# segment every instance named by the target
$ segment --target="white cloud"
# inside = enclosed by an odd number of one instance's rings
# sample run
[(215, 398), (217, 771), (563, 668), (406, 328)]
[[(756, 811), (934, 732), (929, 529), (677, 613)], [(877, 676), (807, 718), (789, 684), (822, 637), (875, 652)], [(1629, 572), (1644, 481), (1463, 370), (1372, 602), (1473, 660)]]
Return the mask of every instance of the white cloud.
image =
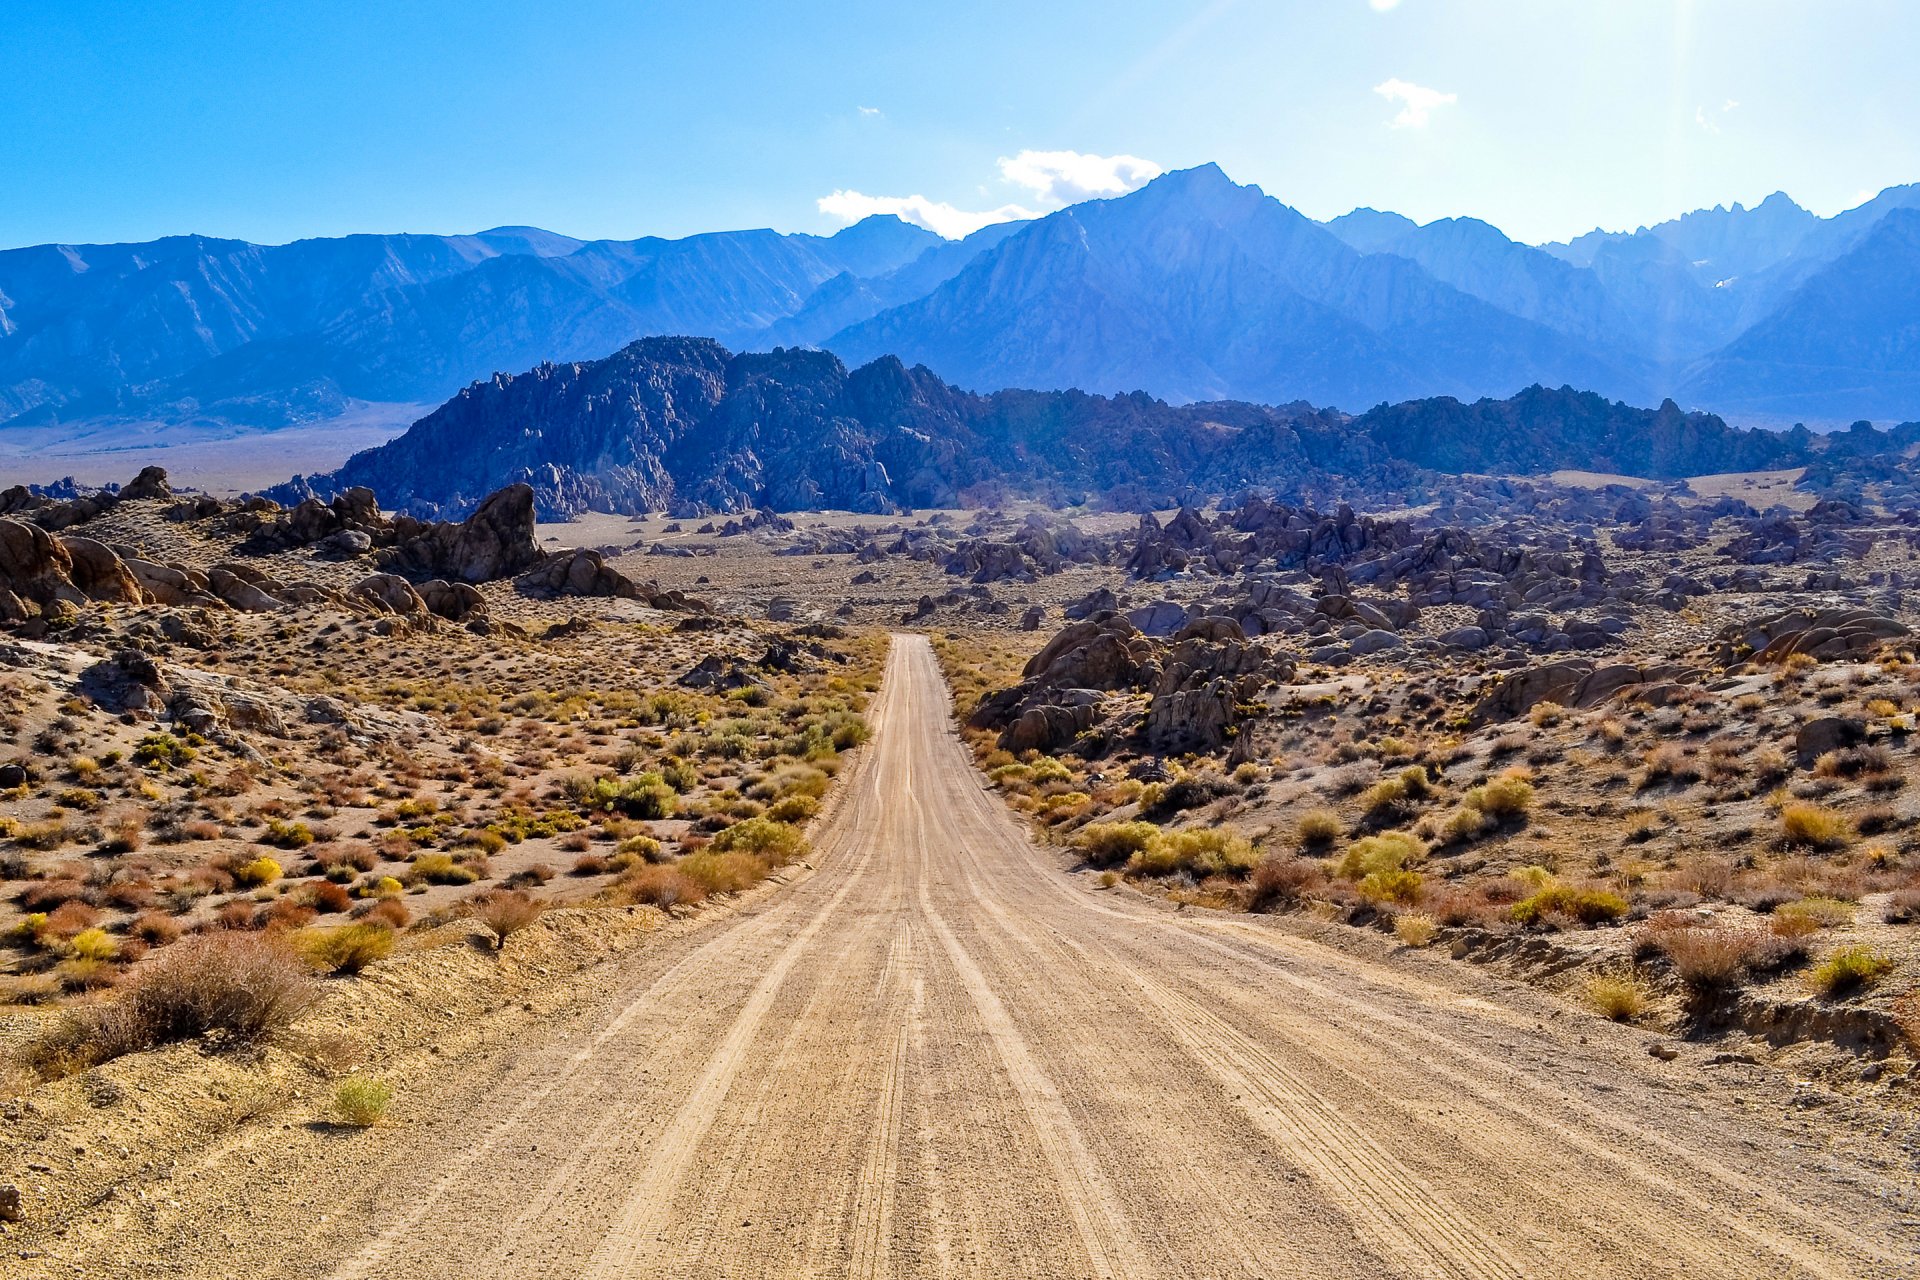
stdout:
[(857, 109), (862, 116), (869, 117), (874, 117), (882, 114), (881, 109), (876, 107), (864, 106), (858, 106)]
[(1395, 78), (1375, 86), (1374, 92), (1392, 102), (1401, 103), (1401, 109), (1389, 123), (1395, 128), (1423, 128), (1428, 124), (1432, 112), (1439, 107), (1457, 103), (1457, 95), (1450, 92), (1442, 92)]
[(1371, 8), (1378, 12), (1387, 12), (1397, 7), (1401, 0), (1369, 0)]
[(816, 202), (821, 212), (850, 223), (874, 214), (892, 214), (952, 240), (994, 223), (1035, 218), (1052, 209), (1083, 200), (1127, 194), (1162, 174), (1162, 168), (1153, 162), (1131, 155), (1104, 156), (1067, 150), (1045, 151), (1024, 150), (1012, 157), (1002, 157), (997, 161), (1001, 182), (1030, 191), (1037, 209), (1011, 202), (992, 209), (968, 210), (916, 194), (909, 196), (874, 196), (841, 188)]
[(1129, 193), (1161, 174), (1161, 168), (1152, 162), (1132, 155), (1103, 156), (1066, 150), (1056, 151), (1023, 150), (1013, 157), (1001, 157), (997, 162), (1003, 181), (1031, 190), (1042, 201), (1063, 204)]
[(821, 212), (841, 219), (850, 224), (876, 214), (891, 214), (949, 239), (957, 239), (990, 224), (1039, 216), (1036, 212), (1011, 204), (990, 210), (974, 211), (963, 210), (949, 203), (932, 201), (919, 194), (902, 197), (873, 196), (852, 190), (835, 190), (831, 195), (818, 199), (817, 204)]
[[(1707, 133), (1716, 135), (1722, 132), (1721, 127), (1714, 115), (1703, 105), (1696, 108), (1695, 120), (1697, 125)], [(1733, 111), (1740, 105), (1737, 100), (1725, 99), (1717, 114), (1723, 116)]]

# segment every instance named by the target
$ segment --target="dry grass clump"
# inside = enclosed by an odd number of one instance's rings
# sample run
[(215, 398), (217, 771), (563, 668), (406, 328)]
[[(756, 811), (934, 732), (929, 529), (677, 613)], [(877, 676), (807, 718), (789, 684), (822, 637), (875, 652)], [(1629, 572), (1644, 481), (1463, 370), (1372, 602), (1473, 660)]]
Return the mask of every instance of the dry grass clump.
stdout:
[(1823, 997), (1834, 998), (1873, 984), (1893, 970), (1893, 961), (1883, 953), (1869, 946), (1856, 944), (1838, 948), (1819, 961), (1808, 973), (1808, 980), (1813, 989)]
[(1292, 908), (1304, 901), (1324, 882), (1324, 872), (1315, 861), (1294, 856), (1276, 855), (1265, 859), (1255, 867), (1249, 877), (1248, 909), (1255, 912), (1271, 912)]
[(1852, 922), (1854, 915), (1852, 904), (1832, 898), (1810, 897), (1778, 905), (1771, 914), (1770, 926), (1773, 932), (1781, 937), (1802, 937), (1824, 929), (1841, 927)]
[(1309, 811), (1301, 816), (1296, 827), (1296, 836), (1302, 847), (1309, 848), (1323, 847), (1331, 844), (1345, 833), (1345, 827), (1337, 814), (1330, 809), (1320, 808)]
[(379, 1123), (390, 1105), (393, 1094), (392, 1085), (367, 1077), (352, 1077), (340, 1082), (336, 1087), (333, 1098), (333, 1112), (339, 1122), (356, 1127), (369, 1127)]
[(1402, 912), (1395, 915), (1393, 926), (1396, 939), (1410, 948), (1422, 948), (1428, 945), (1437, 934), (1438, 924), (1431, 916), (1416, 912)]
[(1631, 1022), (1643, 1016), (1652, 1003), (1652, 991), (1645, 979), (1633, 971), (1595, 973), (1584, 984), (1584, 993), (1589, 1004), (1602, 1016), (1616, 1022)]
[(364, 920), (336, 928), (311, 930), (300, 939), (300, 952), (317, 968), (329, 973), (346, 976), (358, 974), (373, 963), (391, 956), (396, 944), (394, 931), (385, 924)]
[(1342, 855), (1334, 870), (1342, 879), (1357, 880), (1376, 872), (1397, 872), (1426, 859), (1428, 851), (1424, 843), (1415, 835), (1400, 831), (1389, 831), (1361, 838), (1351, 843)]
[(131, 975), (114, 998), (74, 1009), (22, 1051), (25, 1065), (49, 1079), (77, 1072), (107, 1060), (174, 1041), (218, 1033), (237, 1041), (255, 1041), (283, 1031), (319, 997), (305, 966), (290, 947), (274, 934), (215, 932), (184, 941), (159, 953)]
[(706, 899), (707, 891), (703, 885), (673, 866), (644, 864), (630, 868), (614, 886), (615, 897), (635, 904), (655, 906), (671, 914), (677, 907), (694, 905)]
[(1795, 943), (1764, 931), (1745, 927), (1723, 927), (1657, 915), (1640, 933), (1639, 947), (1665, 956), (1677, 977), (1697, 995), (1707, 995), (1736, 988), (1754, 971), (1774, 968), (1800, 951)]
[(1836, 811), (1809, 801), (1789, 801), (1780, 808), (1780, 818), (1783, 841), (1789, 845), (1828, 850), (1844, 847), (1853, 837), (1854, 831), (1851, 823)]
[(1535, 789), (1528, 775), (1523, 770), (1509, 769), (1489, 781), (1469, 790), (1462, 798), (1462, 806), (1478, 810), (1494, 820), (1506, 820), (1524, 815), (1530, 808), (1535, 796)]

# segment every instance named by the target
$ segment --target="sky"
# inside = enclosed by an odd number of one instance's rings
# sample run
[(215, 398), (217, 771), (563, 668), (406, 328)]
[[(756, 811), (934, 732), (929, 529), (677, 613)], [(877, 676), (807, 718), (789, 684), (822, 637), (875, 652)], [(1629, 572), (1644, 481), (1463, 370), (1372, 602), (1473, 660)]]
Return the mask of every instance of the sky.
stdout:
[(1415, 217), (1478, 216), (1528, 243), (1648, 224), (1691, 209), (1785, 192), (1825, 215), (1920, 176), (1920, 83), (1909, 63), (1920, 42), (1920, 5), (1904, 0), (1219, 0), (1199, 4), (1110, 0), (788, 3), (441, 0), (9, 0), (0, 16), (0, 245), (126, 241), (191, 232), (268, 242), (363, 231), (461, 232), (525, 223), (589, 239), (749, 227), (826, 233), (869, 211), (894, 211), (948, 234), (1136, 186), (1158, 172), (1208, 162), (1319, 219), (1367, 205)]

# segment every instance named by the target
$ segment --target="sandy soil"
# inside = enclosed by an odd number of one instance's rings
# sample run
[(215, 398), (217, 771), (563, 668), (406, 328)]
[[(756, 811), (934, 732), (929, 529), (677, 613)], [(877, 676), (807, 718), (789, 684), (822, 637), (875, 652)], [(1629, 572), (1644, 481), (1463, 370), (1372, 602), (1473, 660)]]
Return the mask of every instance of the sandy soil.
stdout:
[(878, 733), (815, 835), (818, 871), (700, 927), (634, 951), (601, 1002), (557, 1011), (540, 1035), (519, 1037), (401, 1097), (392, 1124), (347, 1135), (288, 1125), (172, 1170), (163, 1200), (134, 1187), (15, 1274), (258, 1276), (404, 1277), (541, 1276), (1908, 1276), (1919, 1246), (1910, 1199), (1877, 1150), (1797, 1106), (1791, 1080), (1710, 1063), (1689, 1045), (1674, 1062), (1648, 1056), (1649, 1034), (1595, 1021), (1540, 993), (1426, 954), (1391, 952), (1257, 918), (1182, 912), (1076, 874), (1036, 847), (979, 779), (949, 726), (946, 692), (924, 639), (900, 637), (871, 717)]
[(402, 403), (362, 403), (345, 413), (321, 422), (264, 431), (183, 423), (88, 420), (43, 427), (14, 427), (0, 433), (0, 487), (17, 483), (49, 484), (69, 475), (82, 484), (124, 483), (144, 467), (155, 464), (167, 469), (175, 487), (199, 489), (223, 497), (277, 485), (295, 474), (327, 473), (341, 466), (352, 454), (395, 438), (434, 406)]

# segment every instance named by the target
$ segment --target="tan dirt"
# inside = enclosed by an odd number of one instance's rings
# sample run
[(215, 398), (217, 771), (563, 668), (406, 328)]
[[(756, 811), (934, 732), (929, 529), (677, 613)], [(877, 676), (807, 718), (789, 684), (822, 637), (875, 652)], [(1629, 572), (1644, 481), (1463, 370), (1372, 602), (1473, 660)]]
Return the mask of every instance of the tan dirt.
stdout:
[(556, 1015), (544, 1039), (520, 1039), (396, 1104), (396, 1121), (365, 1132), (259, 1134), (173, 1172), (164, 1206), (136, 1193), (76, 1229), (59, 1253), (92, 1275), (394, 1277), (1884, 1276), (1910, 1275), (1917, 1248), (1909, 1195), (1872, 1155), (1826, 1141), (1791, 1108), (1787, 1086), (1741, 1077), (1737, 1092), (1688, 1063), (1649, 1058), (1646, 1034), (1575, 1014), (1549, 996), (1425, 954), (1350, 954), (1267, 919), (1186, 912), (1064, 872), (984, 787), (951, 729), (944, 685), (924, 638), (898, 636), (871, 716), (877, 733), (815, 837), (817, 873), (632, 955), (606, 1002)]

